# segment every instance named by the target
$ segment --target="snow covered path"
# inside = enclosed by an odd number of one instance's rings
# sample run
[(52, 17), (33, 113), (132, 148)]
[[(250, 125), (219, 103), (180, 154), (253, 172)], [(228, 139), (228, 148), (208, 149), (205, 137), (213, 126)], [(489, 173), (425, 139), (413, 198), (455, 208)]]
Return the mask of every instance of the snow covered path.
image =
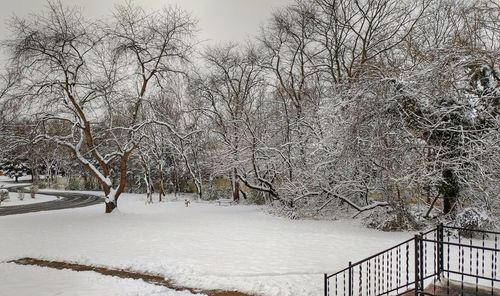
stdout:
[(53, 195), (47, 195), (37, 194), (35, 199), (34, 197), (34, 199), (30, 197), (29, 193), (25, 193), (25, 197), (23, 200), (19, 200), (18, 195), (18, 193), (10, 192), (9, 195), (9, 199), (1, 202), (0, 207), (0, 208), (13, 206), (17, 206), (32, 205), (37, 203), (41, 203), (51, 201), (57, 200), (57, 197)]
[(263, 213), (260, 208), (251, 206), (234, 206), (222, 207), (211, 204), (192, 203), (187, 209), (182, 202), (174, 202), (146, 205), (142, 197), (135, 195), (126, 195), (119, 201), (119, 211), (109, 215), (103, 214), (103, 205), (98, 205), (85, 208), (0, 217), (0, 236), (2, 240), (1, 261), (30, 257), (77, 262), (84, 264), (102, 265), (118, 268), (129, 268), (139, 271), (162, 274), (184, 286), (211, 289), (238, 290), (244, 292), (273, 296), (304, 296), (321, 295), (324, 271), (330, 273), (345, 267), (348, 261), (354, 261), (413, 236), (408, 233), (386, 233), (366, 229), (352, 221), (304, 221), (279, 218)]
[[(11, 205), (0, 207), (0, 216), (23, 214), (44, 211), (49, 211), (73, 208), (84, 207), (103, 203), (104, 199), (101, 197), (94, 195), (69, 192), (45, 192), (37, 194), (38, 197), (34, 199), (28, 198), (32, 201), (39, 200), (39, 202), (28, 202), (25, 204), (21, 202), (11, 206)], [(51, 198), (49, 199), (45, 198), (48, 194)]]

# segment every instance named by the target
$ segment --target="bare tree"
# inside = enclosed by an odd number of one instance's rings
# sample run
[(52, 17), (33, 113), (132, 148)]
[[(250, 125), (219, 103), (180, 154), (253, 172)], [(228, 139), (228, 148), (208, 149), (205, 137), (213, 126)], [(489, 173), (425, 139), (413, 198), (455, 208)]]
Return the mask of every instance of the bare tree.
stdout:
[[(37, 114), (40, 119), (38, 140), (51, 141), (70, 149), (82, 166), (98, 179), (106, 196), (106, 212), (110, 212), (117, 206), (117, 201), (127, 184), (128, 160), (142, 139), (141, 130), (152, 120), (145, 116), (143, 105), (148, 89), (169, 78), (170, 73), (178, 73), (180, 62), (185, 61), (191, 45), (186, 39), (191, 37), (195, 23), (181, 10), (169, 9), (149, 14), (141, 9), (130, 6), (118, 6), (114, 21), (106, 27), (99, 23), (93, 23), (85, 20), (77, 9), (69, 9), (56, 2), (49, 2), (47, 11), (28, 20), (14, 19), (11, 26), (16, 39), (8, 41), (14, 62), (22, 68), (25, 114)], [(43, 128), (46, 122), (57, 122), (65, 129), (62, 134), (52, 134)], [(112, 181), (112, 171), (118, 175), (118, 182)], [(135, 62), (130, 64), (131, 57)], [(134, 92), (134, 85), (138, 86)]]
[(241, 192), (239, 167), (242, 161), (242, 138), (245, 133), (245, 119), (254, 108), (259, 88), (263, 82), (262, 69), (259, 65), (259, 53), (251, 46), (241, 49), (234, 45), (230, 44), (225, 46), (209, 48), (204, 55), (204, 59), (207, 66), (207, 73), (195, 82), (192, 87), (194, 92), (198, 94), (203, 99), (202, 110), (210, 120), (213, 128), (212, 132), (216, 133), (224, 145), (219, 152), (221, 155), (219, 169), (231, 176), (232, 184), (232, 193), (234, 201), (239, 201)]
[(316, 33), (315, 38), (320, 45), (322, 50), (318, 63), (323, 71), (329, 75), (329, 79), (334, 89), (336, 84), (341, 84), (353, 78), (359, 77), (368, 71), (379, 71), (383, 68), (377, 69), (383, 62), (387, 62), (389, 56), (394, 55), (394, 50), (405, 41), (425, 12), (431, 1), (427, 0), (404, 2), (393, 0), (378, 0), (374, 1), (358, 0), (351, 1), (345, 0), (313, 0), (319, 11), (314, 19)]
[(437, 1), (431, 8), (435, 13), (431, 13), (418, 28), (410, 39), (408, 51), (411, 58), (415, 63), (414, 70), (409, 73), (411, 77), (401, 84), (404, 94), (401, 105), (410, 129), (426, 144), (427, 156), (427, 184), (435, 187), (444, 201), (444, 213), (455, 213), (460, 202), (466, 202), (465, 194), (480, 199), (482, 204), (489, 204), (492, 180), (498, 177), (493, 173), (498, 164), (498, 151), (492, 143), (496, 137), (498, 126), (498, 59), (499, 42), (493, 28), (498, 27), (498, 19), (490, 17), (500, 12), (498, 8), (485, 1), (475, 3), (463, 2)]

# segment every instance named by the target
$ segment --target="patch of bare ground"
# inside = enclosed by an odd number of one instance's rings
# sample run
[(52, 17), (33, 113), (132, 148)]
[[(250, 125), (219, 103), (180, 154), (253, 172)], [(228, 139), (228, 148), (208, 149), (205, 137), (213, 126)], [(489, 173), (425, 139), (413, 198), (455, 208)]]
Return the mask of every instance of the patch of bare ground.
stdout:
[(32, 265), (57, 269), (62, 270), (67, 269), (79, 272), (80, 271), (92, 271), (103, 275), (114, 276), (122, 278), (142, 280), (151, 284), (163, 286), (176, 291), (188, 291), (192, 293), (201, 293), (210, 296), (257, 296), (234, 291), (210, 290), (199, 289), (187, 287), (183, 287), (176, 284), (162, 276), (157, 274), (151, 274), (138, 272), (130, 270), (118, 269), (73, 263), (62, 261), (52, 261), (33, 258), (29, 258), (27, 257), (9, 261), (9, 263), (15, 263), (21, 265)]

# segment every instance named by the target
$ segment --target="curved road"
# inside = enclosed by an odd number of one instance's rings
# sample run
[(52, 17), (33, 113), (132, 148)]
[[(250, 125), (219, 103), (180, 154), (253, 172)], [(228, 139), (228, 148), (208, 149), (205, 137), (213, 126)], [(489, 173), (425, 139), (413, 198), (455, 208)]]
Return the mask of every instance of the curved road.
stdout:
[[(73, 208), (84, 207), (99, 204), (104, 202), (104, 198), (97, 196), (88, 194), (68, 192), (39, 192), (39, 194), (56, 196), (61, 199), (45, 202), (35, 203), (31, 204), (23, 205), (0, 207), (0, 216), (1, 216), (30, 213), (35, 212), (56, 210)], [(9, 190), (15, 189), (11, 187)]]

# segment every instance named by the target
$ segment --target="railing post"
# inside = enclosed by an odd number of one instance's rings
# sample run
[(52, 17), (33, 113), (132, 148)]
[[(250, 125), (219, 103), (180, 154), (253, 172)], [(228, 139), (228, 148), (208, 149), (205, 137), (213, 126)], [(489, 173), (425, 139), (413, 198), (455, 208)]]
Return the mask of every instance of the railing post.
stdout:
[(422, 236), (420, 235), (415, 235), (414, 240), (414, 265), (415, 273), (414, 277), (415, 283), (415, 290), (414, 295), (416, 296), (420, 296), (419, 292), (423, 289), (420, 285), (420, 270), (419, 272), (421, 259), (420, 257), (421, 253), (420, 252), (420, 245), (422, 244), (421, 240)]
[(348, 296), (352, 296), (353, 285), (352, 270), (352, 263), (353, 262), (349, 261), (349, 266), (348, 273), (349, 271), (348, 278)]
[(437, 250), (438, 254), (437, 255), (437, 272), (438, 280), (441, 280), (441, 274), (443, 273), (444, 269), (444, 228), (443, 223), (440, 223), (437, 228), (437, 242), (438, 240)]
[(328, 296), (328, 277), (326, 273), (324, 275), (324, 296)]
[(424, 237), (424, 235), (421, 231), (420, 236), (419, 250), (420, 260), (420, 265), (419, 270), (420, 274), (419, 276), (422, 295), (424, 295), (424, 291), (425, 287), (424, 286), (425, 283), (424, 282), (426, 276), (424, 268), (425, 260), (427, 259), (424, 253), (424, 246), (425, 242), (423, 241)]

